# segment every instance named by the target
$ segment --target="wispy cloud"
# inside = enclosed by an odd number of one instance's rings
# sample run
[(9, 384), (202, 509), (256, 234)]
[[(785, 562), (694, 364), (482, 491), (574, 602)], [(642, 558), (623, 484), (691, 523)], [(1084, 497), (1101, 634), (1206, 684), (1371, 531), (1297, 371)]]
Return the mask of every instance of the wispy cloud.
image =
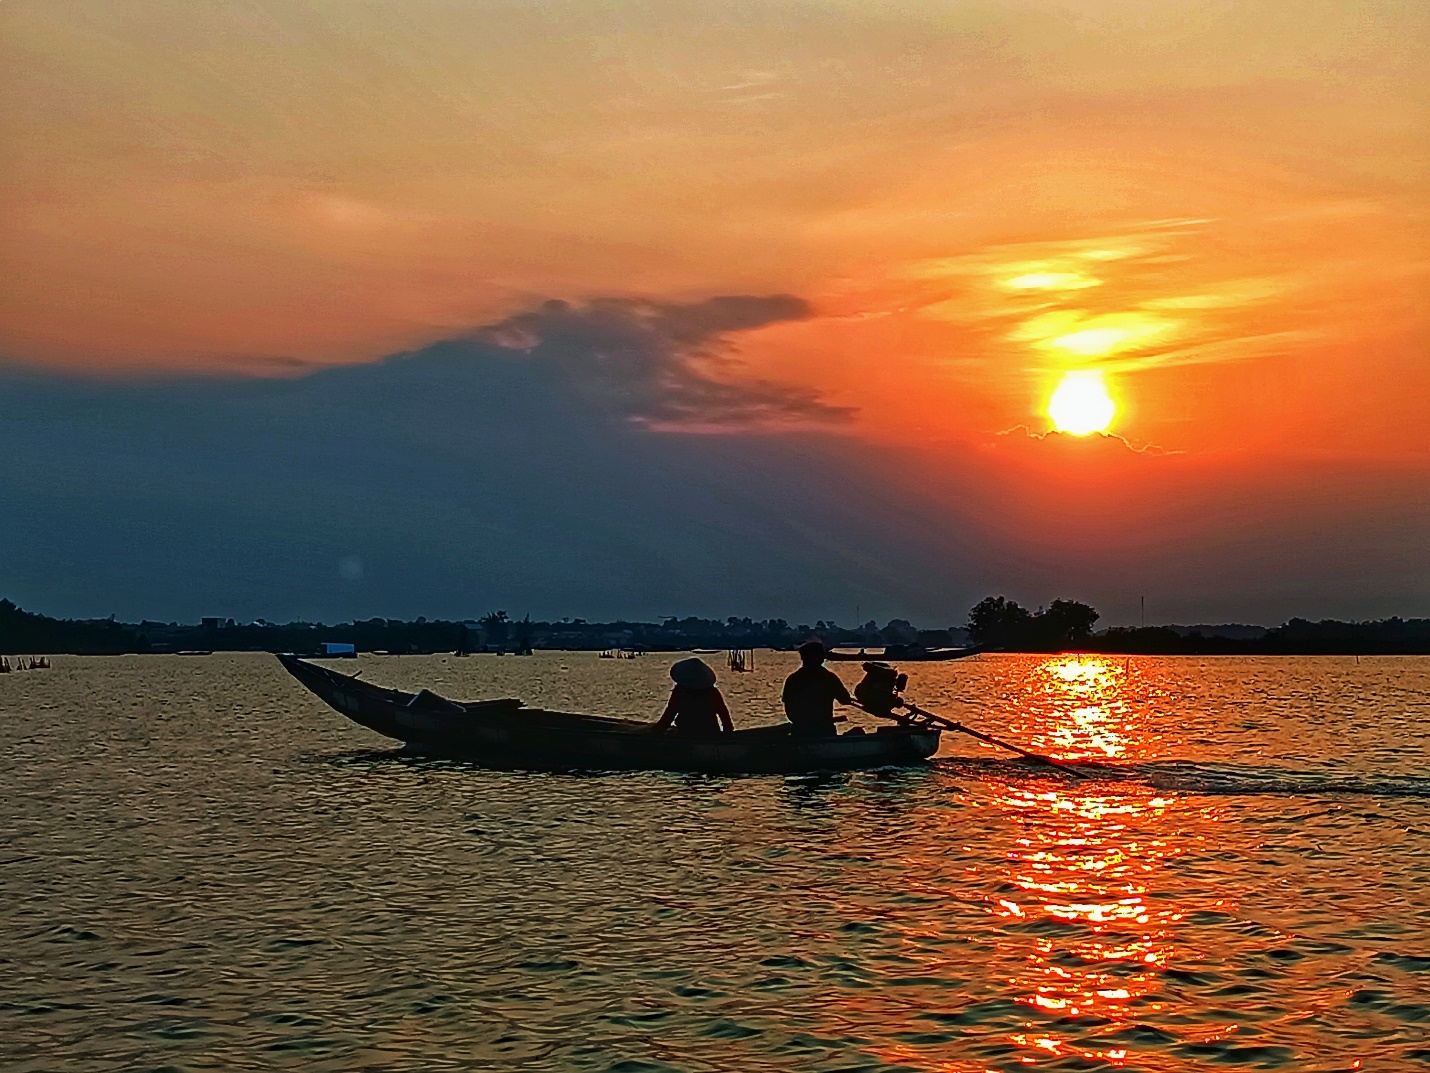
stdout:
[(780, 99), (787, 95), (784, 91), (776, 88), (783, 78), (780, 72), (765, 70), (751, 70), (734, 73), (730, 82), (720, 85), (717, 90), (722, 102), (728, 104), (746, 105)]
[(1026, 448), (1031, 444), (1040, 444), (1059, 449), (1069, 446), (1085, 455), (1089, 449), (1096, 449), (1100, 445), (1117, 453), (1129, 452), (1133, 455), (1158, 456), (1177, 455), (1184, 452), (1166, 449), (1154, 444), (1137, 444), (1126, 437), (1115, 433), (1095, 433), (1084, 438), (1053, 430), (1038, 432), (1022, 424), (998, 432), (996, 440), (986, 445), (991, 447), (1008, 446)]
[(1073, 366), (1093, 366), (1123, 373), (1177, 365), (1240, 361), (1257, 357), (1280, 345), (1312, 338), (1311, 329), (1267, 330), (1260, 314), (1286, 300), (1298, 283), (1289, 276), (1216, 278), (1215, 267), (1199, 257), (1214, 221), (1199, 218), (1151, 221), (1127, 230), (1078, 239), (994, 245), (954, 257), (925, 260), (909, 267), (905, 276), (921, 293), (914, 306), (922, 316), (979, 329), (1026, 355), (1030, 372), (1046, 372)]

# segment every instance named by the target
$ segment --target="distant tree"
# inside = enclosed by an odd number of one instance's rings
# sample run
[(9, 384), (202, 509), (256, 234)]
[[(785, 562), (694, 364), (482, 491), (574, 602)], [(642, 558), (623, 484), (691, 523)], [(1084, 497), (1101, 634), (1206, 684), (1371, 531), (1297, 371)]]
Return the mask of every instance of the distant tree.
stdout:
[(1093, 627), (1100, 615), (1092, 606), (1075, 601), (1058, 599), (1053, 601), (1048, 608), (1037, 616), (1040, 627), (1038, 631), (1046, 642), (1056, 647), (1078, 646), (1086, 642), (1092, 634)]
[(528, 612), (516, 626), (516, 637), (515, 641), (517, 651), (523, 653), (529, 653), (532, 648), (533, 625)]
[(970, 611), (967, 626), (970, 639), (979, 644), (1032, 651), (1053, 650), (1086, 645), (1091, 636), (1094, 625), (1100, 616), (1091, 606), (1075, 601), (1059, 599), (1032, 614), (1015, 602), (1000, 596), (984, 598)]
[(880, 639), (887, 644), (903, 644), (917, 640), (918, 632), (908, 620), (898, 619), (891, 619), (879, 633)]
[(995, 646), (1015, 646), (1023, 643), (1032, 619), (1030, 613), (1020, 605), (1002, 596), (984, 598), (970, 610), (967, 623), (968, 634), (976, 644)]
[(507, 641), (509, 622), (507, 612), (503, 611), (490, 612), (480, 620), (485, 632), (487, 640), (492, 643), (503, 644)]

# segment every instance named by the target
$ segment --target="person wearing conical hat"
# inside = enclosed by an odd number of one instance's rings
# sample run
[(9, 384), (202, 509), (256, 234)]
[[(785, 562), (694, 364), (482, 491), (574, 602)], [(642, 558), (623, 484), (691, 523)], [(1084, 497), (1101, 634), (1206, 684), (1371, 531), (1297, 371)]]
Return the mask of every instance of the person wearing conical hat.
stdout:
[(673, 664), (670, 673), (674, 685), (665, 711), (652, 730), (657, 733), (671, 733), (693, 736), (711, 736), (722, 732), (733, 733), (733, 725), (728, 707), (716, 684), (715, 671), (699, 658), (692, 657)]

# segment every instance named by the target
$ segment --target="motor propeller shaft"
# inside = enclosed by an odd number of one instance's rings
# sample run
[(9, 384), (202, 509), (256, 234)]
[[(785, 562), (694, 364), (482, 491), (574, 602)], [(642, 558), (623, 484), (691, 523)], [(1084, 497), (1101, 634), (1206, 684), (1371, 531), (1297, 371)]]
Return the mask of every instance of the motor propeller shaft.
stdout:
[(1071, 766), (971, 728), (962, 723), (922, 708), (902, 696), (902, 691), (907, 685), (907, 675), (886, 663), (870, 661), (862, 665), (866, 676), (854, 687), (854, 696), (860, 707), (877, 717), (890, 719), (908, 726), (936, 728), (965, 734), (983, 742), (1014, 752), (1026, 758), (1061, 770), (1077, 778), (1087, 777)]

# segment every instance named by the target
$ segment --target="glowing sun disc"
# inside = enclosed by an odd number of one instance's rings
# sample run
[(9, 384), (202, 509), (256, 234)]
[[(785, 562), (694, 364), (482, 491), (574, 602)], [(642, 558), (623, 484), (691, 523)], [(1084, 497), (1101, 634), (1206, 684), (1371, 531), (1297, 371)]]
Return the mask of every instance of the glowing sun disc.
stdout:
[(1107, 431), (1116, 413), (1116, 405), (1109, 394), (1101, 373), (1090, 371), (1072, 371), (1065, 374), (1050, 398), (1047, 412), (1057, 430), (1078, 436)]

